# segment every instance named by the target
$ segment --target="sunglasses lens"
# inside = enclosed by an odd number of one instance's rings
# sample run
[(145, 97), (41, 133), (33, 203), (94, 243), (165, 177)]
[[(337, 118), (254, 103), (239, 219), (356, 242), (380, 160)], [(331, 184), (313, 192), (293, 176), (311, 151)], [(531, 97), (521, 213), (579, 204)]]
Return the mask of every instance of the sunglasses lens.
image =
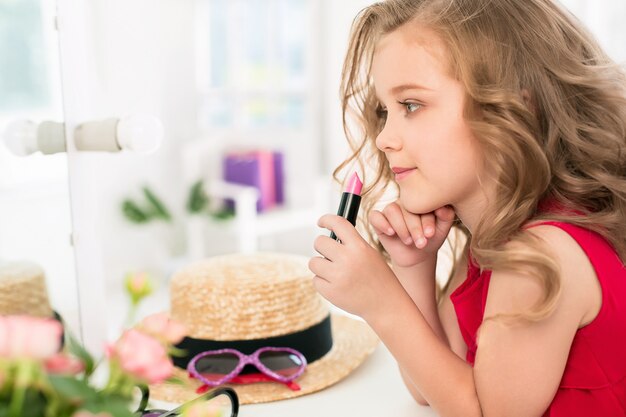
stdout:
[(278, 374), (285, 377), (290, 377), (294, 375), (302, 368), (303, 364), (299, 357), (288, 351), (268, 351), (270, 350), (262, 352), (259, 356), (259, 361), (269, 369)]
[(196, 362), (195, 367), (196, 371), (209, 381), (218, 382), (235, 369), (239, 362), (239, 358), (235, 355), (231, 353), (222, 353), (220, 354), (210, 355), (203, 357)]

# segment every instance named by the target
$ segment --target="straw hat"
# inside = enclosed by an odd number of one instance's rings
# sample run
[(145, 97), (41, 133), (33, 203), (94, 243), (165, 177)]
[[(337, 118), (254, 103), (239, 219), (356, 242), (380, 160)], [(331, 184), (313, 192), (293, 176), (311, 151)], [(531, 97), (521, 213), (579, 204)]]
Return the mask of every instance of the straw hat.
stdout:
[(0, 315), (25, 315), (48, 318), (54, 315), (52, 308), (49, 301), (45, 281), (45, 275), (43, 269), (36, 264), (28, 262), (9, 262), (0, 264)]
[(188, 351), (188, 356), (175, 370), (176, 376), (189, 383), (184, 385), (163, 383), (150, 387), (151, 396), (160, 400), (179, 403), (195, 398), (200, 382), (189, 378), (184, 368), (191, 356), (205, 349), (189, 352), (190, 341), (216, 343), (222, 347), (234, 345), (291, 347), (303, 351), (316, 351), (317, 356), (307, 357), (309, 363), (304, 374), (295, 381), (302, 388), (296, 392), (277, 382), (263, 382), (244, 385), (238, 384), (231, 385), (236, 391), (242, 404), (267, 402), (305, 395), (325, 388), (339, 381), (361, 364), (377, 345), (379, 339), (366, 323), (337, 314), (330, 315), (328, 305), (315, 291), (307, 265), (307, 258), (295, 255), (260, 253), (251, 255), (238, 254), (221, 256), (191, 264), (174, 275), (170, 286), (171, 318), (187, 326), (188, 336), (179, 346)]

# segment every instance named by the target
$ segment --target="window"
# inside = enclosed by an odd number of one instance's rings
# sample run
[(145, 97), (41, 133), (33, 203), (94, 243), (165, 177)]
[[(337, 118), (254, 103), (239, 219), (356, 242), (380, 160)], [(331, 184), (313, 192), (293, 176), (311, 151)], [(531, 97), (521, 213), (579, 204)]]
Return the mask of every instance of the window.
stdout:
[(40, 58), (47, 53), (42, 24), (42, 11), (38, 0), (14, 0), (0, 3), (0, 56), (4, 57), (3, 70), (0, 74), (0, 111), (6, 112), (21, 109), (46, 108), (50, 106), (51, 102), (50, 79), (46, 76), (48, 64), (45, 59)]
[(241, 130), (281, 128), (301, 128), (305, 126), (311, 79), (309, 64), (311, 46), (307, 36), (310, 31), (310, 2), (305, 0), (210, 0), (198, 2), (199, 14), (198, 54), (199, 58), (198, 78), (200, 90), (199, 123), (201, 128), (209, 130), (224, 128), (233, 128)]
[[(321, 147), (320, 107), (322, 95), (319, 78), (320, 23), (319, 2), (312, 0), (196, 0), (196, 72), (198, 91), (197, 115), (200, 141), (211, 146), (213, 155), (222, 155), (232, 149), (245, 148), (261, 148), (282, 152), (284, 156), (286, 207), (311, 206), (313, 197), (309, 193), (319, 174)], [(221, 178), (218, 164), (204, 164), (207, 178)]]
[[(0, 134), (4, 133), (6, 127), (11, 121), (23, 119), (31, 120), (37, 123), (45, 120), (62, 121), (62, 105), (61, 101), (57, 38), (54, 26), (54, 2), (47, 0), (8, 0), (0, 2), (0, 55), (3, 59), (0, 74)], [(56, 181), (66, 181), (67, 176), (66, 156), (61, 154), (45, 156), (37, 154), (26, 157), (16, 157), (0, 141), (0, 189), (7, 187), (11, 188), (28, 184)]]

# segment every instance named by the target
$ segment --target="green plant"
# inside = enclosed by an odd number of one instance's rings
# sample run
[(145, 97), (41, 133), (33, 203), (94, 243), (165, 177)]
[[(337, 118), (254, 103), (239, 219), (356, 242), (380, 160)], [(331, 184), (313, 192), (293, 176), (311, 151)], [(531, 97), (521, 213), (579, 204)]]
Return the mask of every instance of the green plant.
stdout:
[(190, 189), (186, 207), (189, 214), (205, 214), (217, 220), (227, 220), (234, 217), (234, 212), (231, 208), (227, 207), (220, 208), (219, 210), (214, 210), (209, 207), (210, 200), (204, 189), (204, 181), (201, 179), (193, 183)]
[(199, 180), (192, 184), (187, 202), (187, 211), (192, 214), (200, 213), (208, 208), (209, 199), (203, 188), (203, 180)]
[(185, 334), (183, 326), (172, 321), (164, 314), (148, 316), (135, 328), (126, 330), (116, 342), (108, 346), (106, 361), (108, 378), (103, 386), (96, 386), (91, 380), (97, 365), (91, 355), (66, 331), (65, 344), (61, 352), (61, 337), (63, 330), (61, 323), (53, 319), (23, 316), (0, 316), (0, 417), (75, 417), (95, 414), (119, 417), (132, 417), (131, 404), (135, 388), (163, 381), (172, 375), (173, 365), (167, 351), (173, 351), (173, 344), (179, 342)]
[(141, 204), (129, 199), (125, 199), (122, 203), (122, 211), (125, 217), (131, 222), (139, 224), (146, 223), (153, 220), (162, 220), (171, 223), (172, 217), (164, 204), (151, 189), (145, 186), (141, 188), (146, 201)]

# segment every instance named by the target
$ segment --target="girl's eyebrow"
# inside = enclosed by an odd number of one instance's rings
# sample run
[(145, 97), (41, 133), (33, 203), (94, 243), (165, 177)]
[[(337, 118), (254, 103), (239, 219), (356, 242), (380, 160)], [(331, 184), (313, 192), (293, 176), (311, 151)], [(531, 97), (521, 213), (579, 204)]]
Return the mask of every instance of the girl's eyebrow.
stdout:
[(421, 90), (432, 91), (432, 89), (416, 84), (404, 84), (393, 87), (389, 90), (391, 94), (397, 94), (406, 90)]
[[(389, 95), (396, 95), (407, 90), (413, 90), (434, 91), (430, 88), (428, 88), (421, 85), (416, 84), (412, 84), (408, 83), (410, 84), (403, 84), (396, 86), (392, 87), (389, 91)], [(382, 100), (376, 95), (377, 100), (382, 103)]]

